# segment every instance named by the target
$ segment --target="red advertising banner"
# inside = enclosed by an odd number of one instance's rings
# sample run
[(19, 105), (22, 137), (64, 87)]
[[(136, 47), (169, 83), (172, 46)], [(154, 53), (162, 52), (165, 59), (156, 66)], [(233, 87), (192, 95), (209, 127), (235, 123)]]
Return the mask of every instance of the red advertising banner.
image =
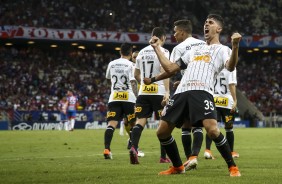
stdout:
[[(19, 38), (22, 39), (31, 39), (52, 40), (56, 40), (83, 41), (106, 42), (118, 43), (127, 42), (134, 43), (147, 44), (151, 36), (147, 33), (139, 33), (117, 32), (100, 31), (84, 30), (63, 29), (41, 28), (30, 27), (14, 26), (0, 26), (0, 39), (6, 39), (4, 38), (15, 39)], [(241, 47), (261, 47), (282, 48), (282, 36), (275, 36), (267, 35), (265, 36), (243, 36), (242, 40), (240, 44)], [(167, 39), (166, 44), (177, 44), (173, 35), (167, 35)], [(230, 36), (223, 35), (221, 38), (221, 43), (226, 44), (230, 43)], [(195, 38), (203, 39), (203, 36), (198, 35), (194, 35)]]

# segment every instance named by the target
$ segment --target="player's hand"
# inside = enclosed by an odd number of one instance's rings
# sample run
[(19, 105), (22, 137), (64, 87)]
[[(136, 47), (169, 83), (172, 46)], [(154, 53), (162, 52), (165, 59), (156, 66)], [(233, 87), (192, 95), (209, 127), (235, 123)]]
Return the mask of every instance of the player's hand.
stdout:
[(229, 112), (234, 113), (235, 113), (237, 108), (237, 102), (235, 100), (231, 108), (231, 111)]
[(169, 93), (166, 93), (163, 98), (162, 102), (161, 103), (162, 106), (166, 106), (167, 102), (168, 103), (170, 95), (169, 97)]
[(233, 35), (231, 37), (231, 41), (232, 45), (237, 46), (238, 46), (240, 41), (242, 37), (238, 32), (237, 32), (233, 33)]
[(153, 47), (155, 47), (159, 46), (159, 41), (160, 39), (158, 37), (154, 36), (153, 35), (149, 42), (149, 44)]
[(177, 88), (180, 83), (180, 81), (176, 81), (175, 83), (174, 81), (173, 88)]
[(143, 81), (144, 81), (144, 84), (148, 85), (152, 83), (151, 78), (147, 78), (145, 77)]

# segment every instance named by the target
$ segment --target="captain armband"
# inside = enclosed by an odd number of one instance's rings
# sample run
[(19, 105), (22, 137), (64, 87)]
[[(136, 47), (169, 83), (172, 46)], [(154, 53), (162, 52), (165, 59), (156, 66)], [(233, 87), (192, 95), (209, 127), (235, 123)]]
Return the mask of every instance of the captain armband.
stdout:
[(185, 70), (187, 67), (187, 66), (182, 59), (183, 58), (179, 58), (175, 63), (179, 66), (181, 70)]

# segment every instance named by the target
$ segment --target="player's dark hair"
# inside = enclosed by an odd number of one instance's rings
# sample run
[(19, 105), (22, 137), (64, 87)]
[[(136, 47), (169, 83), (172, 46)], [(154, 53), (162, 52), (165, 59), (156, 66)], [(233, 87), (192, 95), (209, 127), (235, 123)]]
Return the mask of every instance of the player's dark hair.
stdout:
[(184, 31), (189, 34), (192, 34), (192, 22), (189, 20), (184, 19), (182, 20), (178, 20), (174, 22), (174, 26), (176, 26)]
[(132, 53), (132, 49), (133, 49), (131, 44), (127, 43), (123, 43), (121, 46), (121, 50), (120, 51), (121, 55), (128, 56), (130, 56)]
[(155, 27), (152, 31), (152, 36), (155, 36), (159, 38), (160, 39), (163, 37), (161, 36), (166, 36), (165, 30), (163, 28), (159, 27)]
[(217, 21), (220, 25), (222, 28), (223, 30), (224, 25), (224, 21), (222, 17), (220, 15), (216, 14), (209, 14), (207, 17), (207, 19), (213, 19)]

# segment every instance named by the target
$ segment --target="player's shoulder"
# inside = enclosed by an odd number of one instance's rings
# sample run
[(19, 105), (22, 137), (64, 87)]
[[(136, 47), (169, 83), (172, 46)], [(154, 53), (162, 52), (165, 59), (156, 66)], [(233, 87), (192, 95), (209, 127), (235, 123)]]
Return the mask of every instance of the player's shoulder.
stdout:
[(139, 55), (143, 55), (147, 54), (154, 53), (154, 50), (152, 46), (150, 45), (147, 46), (140, 50), (141, 51), (137, 54)]
[(182, 42), (178, 44), (175, 48), (176, 49), (192, 50), (190, 49), (193, 47), (204, 45), (206, 44), (206, 42), (202, 40), (194, 38), (195, 37), (190, 37), (186, 39)]
[(169, 50), (163, 47), (160, 47), (162, 51), (162, 52), (167, 53), (169, 53)]

